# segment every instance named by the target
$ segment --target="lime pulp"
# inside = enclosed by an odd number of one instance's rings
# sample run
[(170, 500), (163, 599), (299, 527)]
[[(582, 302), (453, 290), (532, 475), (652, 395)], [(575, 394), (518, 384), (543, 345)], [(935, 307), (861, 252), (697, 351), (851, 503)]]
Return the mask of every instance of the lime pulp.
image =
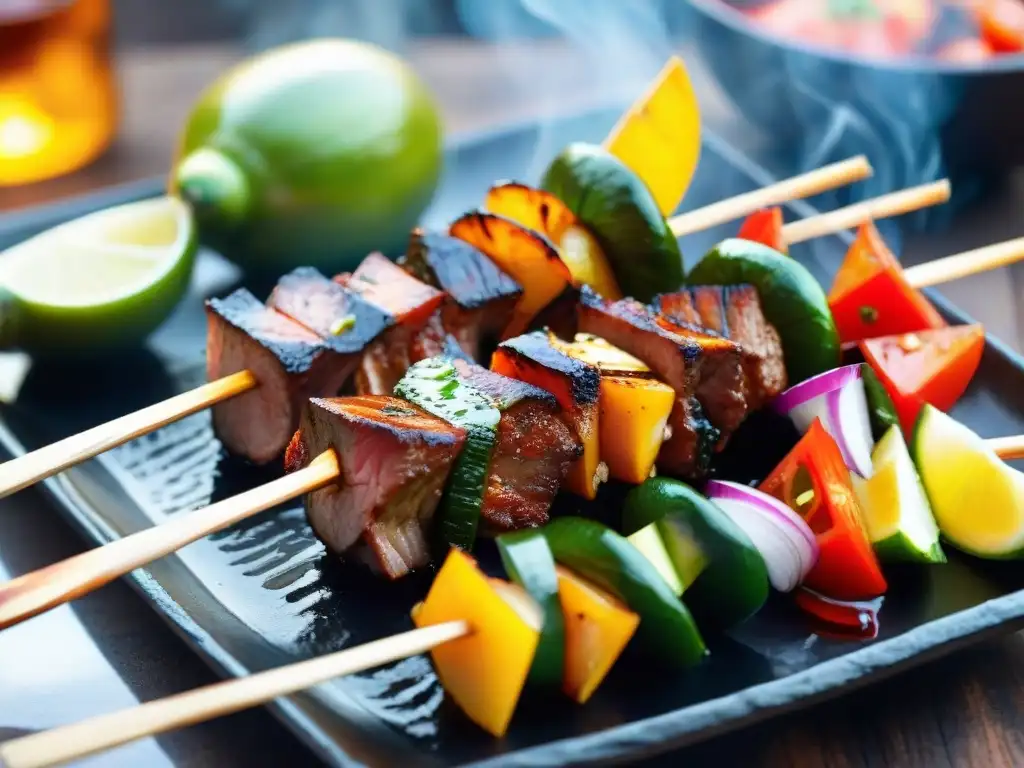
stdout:
[(21, 348), (31, 353), (69, 355), (125, 348), (140, 344), (169, 316), (187, 291), (196, 250), (195, 228), (188, 207), (177, 198), (166, 196), (101, 210), (55, 227), (0, 253), (0, 335), (5, 346)]

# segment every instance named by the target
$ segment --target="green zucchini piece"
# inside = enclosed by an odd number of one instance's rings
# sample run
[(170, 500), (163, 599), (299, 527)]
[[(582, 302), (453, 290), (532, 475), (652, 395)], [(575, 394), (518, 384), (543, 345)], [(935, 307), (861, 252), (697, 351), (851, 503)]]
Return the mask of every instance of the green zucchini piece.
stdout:
[(790, 386), (823, 372), (837, 367), (840, 363), (840, 340), (824, 291), (808, 270), (792, 258), (761, 244), (735, 238), (725, 240), (713, 248), (689, 273), (685, 281), (691, 285), (725, 285), (752, 284), (757, 289), (765, 317), (776, 329), (781, 339)]
[(670, 587), (673, 593), (678, 597), (682, 596), (686, 587), (676, 570), (668, 553), (656, 524), (652, 524), (636, 531), (626, 539), (639, 550), (655, 568)]
[(659, 293), (677, 290), (683, 281), (683, 262), (678, 243), (656, 201), (645, 183), (623, 162), (599, 146), (573, 142), (554, 159), (543, 177), (542, 188), (558, 197), (576, 216), (596, 239), (609, 261), (617, 282), (625, 294), (648, 303)]
[(700, 661), (708, 652), (695, 622), (687, 608), (653, 566), (636, 547), (619, 534), (597, 521), (576, 517), (564, 517), (552, 521), (543, 529), (555, 560), (617, 597), (641, 617), (637, 636), (666, 663), (676, 667), (690, 666)]
[(544, 620), (538, 645), (530, 672), (530, 681), (539, 685), (557, 687), (563, 683), (565, 647), (565, 629), (554, 557), (541, 529), (528, 529), (498, 536), (496, 542), (505, 570), (511, 580), (518, 584), (536, 601), (543, 611)]
[(438, 510), (438, 533), (443, 542), (468, 551), (472, 549), (479, 523), (490, 463), (497, 440), (497, 431), (501, 414), (493, 399), (461, 379), (453, 361), (445, 357), (435, 357), (418, 362), (410, 367), (395, 389), (395, 395), (411, 402), (441, 418), (466, 430), (467, 438), (462, 450), (454, 465)]
[(742, 622), (758, 611), (768, 598), (770, 585), (764, 560), (749, 537), (717, 506), (683, 482), (667, 478), (652, 478), (631, 490), (626, 498), (623, 514), (623, 530), (627, 535), (655, 523), (681, 581), (689, 585), (683, 595), (700, 626), (726, 629)]
[(861, 370), (867, 403), (873, 439), (877, 442), (881, 440), (891, 427), (901, 427), (892, 399), (870, 364), (861, 362)]

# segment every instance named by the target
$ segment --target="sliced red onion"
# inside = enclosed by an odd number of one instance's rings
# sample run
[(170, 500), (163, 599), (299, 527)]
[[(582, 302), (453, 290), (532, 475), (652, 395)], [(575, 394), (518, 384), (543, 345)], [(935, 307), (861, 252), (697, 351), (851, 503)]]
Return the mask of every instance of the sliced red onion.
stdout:
[(800, 432), (806, 432), (817, 417), (827, 431), (835, 440), (847, 467), (865, 479), (870, 478), (873, 472), (871, 454), (874, 443), (870, 423), (868, 407), (860, 365), (849, 365), (828, 371), (798, 384), (783, 392), (774, 402), (774, 410), (789, 417)]
[(781, 501), (750, 487), (731, 482), (713, 480), (706, 483), (705, 494), (718, 506), (747, 534), (764, 559), (772, 586), (778, 591), (790, 592), (800, 584), (817, 562), (819, 555), (819, 548), (815, 535), (803, 519)]

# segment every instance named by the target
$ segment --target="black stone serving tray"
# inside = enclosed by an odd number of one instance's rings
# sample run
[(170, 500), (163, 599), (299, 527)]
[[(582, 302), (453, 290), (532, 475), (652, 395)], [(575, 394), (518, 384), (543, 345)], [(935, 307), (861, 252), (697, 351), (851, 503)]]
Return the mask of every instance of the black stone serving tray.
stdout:
[[(272, 704), (274, 712), (318, 755), (333, 765), (454, 764), (548, 765), (630, 760), (690, 744), (846, 692), (995, 633), (1024, 626), (1024, 564), (980, 562), (953, 554), (948, 565), (893, 570), (876, 637), (867, 641), (818, 636), (785, 599), (777, 599), (729, 637), (708, 638), (712, 653), (703, 666), (682, 675), (656, 668), (639, 653), (627, 654), (589, 704), (580, 708), (559, 697), (529, 696), (521, 705), (507, 738), (495, 741), (470, 724), (444, 697), (426, 657), (412, 658), (369, 673), (351, 676)], [(294, 502), (198, 543), (132, 574), (132, 583), (203, 658), (225, 677), (243, 675), (410, 629), (409, 610), (430, 585), (430, 572), (391, 585), (327, 556), (306, 525), (301, 507)], [(227, 292), (241, 281), (240, 272), (212, 253), (202, 254), (189, 298), (143, 351), (108, 361), (37, 365), (30, 370), (16, 398), (0, 407), (0, 442), (15, 455), (156, 401), (202, 382), (205, 333), (202, 298)], [(200, 413), (72, 469), (43, 484), (69, 519), (97, 545), (275, 477), (280, 469), (256, 470), (225, 456), (211, 432), (208, 414)], [(522, 125), (460, 139), (449, 148), (446, 176), (424, 223), (438, 226), (481, 201), (486, 188), (497, 179), (533, 180), (558, 149), (571, 140), (600, 141), (620, 111), (610, 108), (545, 123)], [(980, 369), (954, 414), (986, 437), (1024, 430), (1024, 362), (996, 339), (990, 339)], [(684, 206), (691, 209), (771, 182), (766, 172), (712, 135), (707, 135), (697, 177)], [(161, 193), (159, 179), (0, 218), (0, 248), (72, 217), (110, 205)], [(849, 242), (836, 236), (795, 248), (794, 254), (827, 285)], [(734, 233), (735, 224), (684, 239), (688, 266), (715, 242)], [(591, 510), (614, 519), (617, 513), (614, 488)], [(952, 322), (968, 321), (936, 293), (931, 297)], [(810, 204), (791, 205), (789, 216), (810, 215)], [(485, 563), (494, 564), (488, 542), (480, 552)]]

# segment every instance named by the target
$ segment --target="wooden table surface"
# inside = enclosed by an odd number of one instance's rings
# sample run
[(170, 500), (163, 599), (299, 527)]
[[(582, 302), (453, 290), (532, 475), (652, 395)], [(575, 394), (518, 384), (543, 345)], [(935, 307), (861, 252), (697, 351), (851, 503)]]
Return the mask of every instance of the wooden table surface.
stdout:
[[(980, 645), (846, 697), (668, 756), (656, 764), (782, 766), (919, 767), (1024, 765), (1024, 638), (1018, 634)], [(125, 583), (115, 583), (92, 595), (0, 634), (0, 738), (27, 729), (46, 727), (212, 682), (215, 677)], [(167, 171), (177, 130), (195, 94), (241, 52), (221, 44), (124, 52), (120, 64), (124, 101), (123, 127), (117, 144), (92, 167), (66, 178), (30, 187), (0, 190), (0, 213)], [(536, 94), (502, 80), (501, 57), (465, 41), (421, 46), (408, 54), (440, 98), (450, 131), (468, 131), (536, 115), (539, 111), (571, 111), (608, 96), (570, 87), (580, 76), (580, 64), (553, 47), (529, 59), (535, 71), (518, 73), (516, 84), (545, 76), (548, 85)], [(88, 761), (95, 766), (262, 766), (303, 765), (311, 760), (289, 733), (263, 710), (251, 711), (142, 743)], [(0, 502), (0, 578), (29, 571), (82, 550), (85, 544), (32, 489)], [(966, 215), (950, 233), (910, 238), (903, 259), (912, 262), (1022, 233), (1017, 213), (1024, 198), (1024, 180), (1017, 178), (986, 208)], [(947, 295), (1020, 350), (1019, 293), (1012, 269), (958, 282)], [(729, 108), (711, 93), (705, 101), (709, 119)]]

